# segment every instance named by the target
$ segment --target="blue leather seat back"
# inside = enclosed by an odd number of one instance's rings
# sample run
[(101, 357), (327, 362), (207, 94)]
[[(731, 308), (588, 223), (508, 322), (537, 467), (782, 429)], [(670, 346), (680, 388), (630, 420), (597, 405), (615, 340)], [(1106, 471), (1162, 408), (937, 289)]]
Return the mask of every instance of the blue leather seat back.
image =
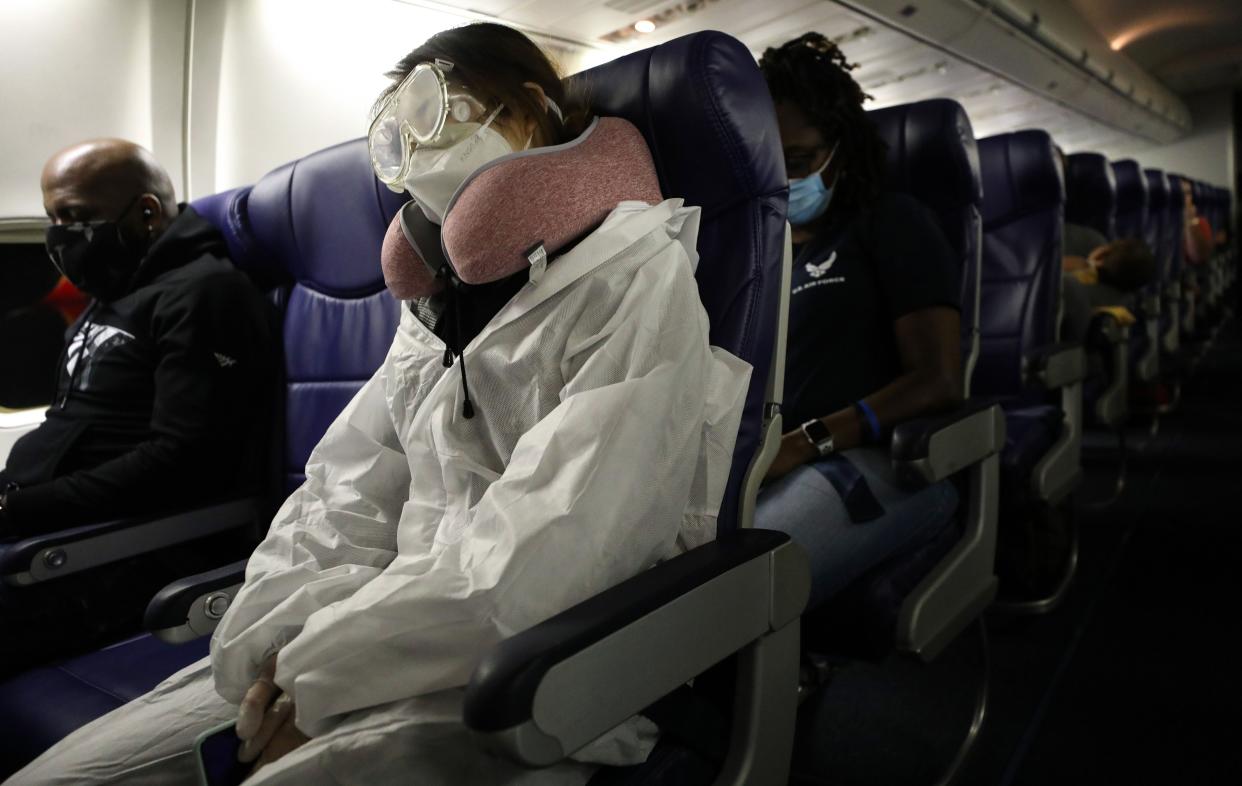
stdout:
[(1211, 214), (1212, 218), (1212, 225), (1214, 230), (1225, 229), (1228, 222), (1226, 211), (1226, 193), (1223, 188), (1213, 187), (1210, 190), (1210, 203), (1212, 210)]
[(1170, 234), (1166, 227), (1169, 222), (1169, 181), (1160, 169), (1143, 169), (1143, 177), (1148, 187), (1148, 212), (1143, 222), (1143, 240), (1154, 255), (1159, 266), (1160, 278), (1163, 279), (1169, 266), (1165, 253), (1167, 249), (1165, 242), (1165, 236)]
[(1142, 240), (1146, 237), (1145, 226), (1148, 214), (1148, 197), (1146, 176), (1138, 163), (1127, 159), (1112, 163), (1116, 187), (1116, 209), (1115, 214), (1116, 238), (1134, 238)]
[(220, 230), (224, 238), (234, 265), (245, 272), (265, 289), (273, 285), (270, 267), (271, 262), (262, 249), (258, 248), (245, 209), (251, 186), (245, 186), (210, 195), (193, 201), (192, 206), (202, 217), (210, 222)]
[(1115, 219), (1116, 199), (1116, 189), (1113, 170), (1106, 157), (1097, 153), (1084, 152), (1067, 156), (1064, 176), (1066, 197), (1065, 206), (1065, 222), (1094, 228), (1110, 240), (1116, 237)]
[(1210, 222), (1214, 231), (1226, 229), (1228, 222), (1228, 190), (1218, 187), (1209, 187)]
[(1167, 280), (1172, 265), (1173, 241), (1172, 223), (1177, 214), (1170, 210), (1170, 194), (1168, 180), (1163, 171), (1158, 169), (1144, 169), (1144, 175), (1147, 183), (1148, 205), (1145, 239), (1157, 260), (1159, 272), (1159, 280)]
[(1169, 266), (1162, 280), (1171, 281), (1179, 278), (1185, 261), (1184, 254), (1184, 199), (1182, 183), (1184, 176), (1170, 173), (1166, 175), (1169, 195), (1169, 199), (1166, 205), (1169, 231), (1166, 241), (1169, 245)]
[(788, 188), (779, 133), (766, 84), (750, 52), (738, 40), (716, 31), (685, 36), (632, 54), (577, 75), (598, 114), (623, 117), (641, 130), (651, 150), (664, 194), (702, 208), (697, 276), (701, 298), (710, 320), (711, 342), (752, 364), (753, 370), (728, 487), (717, 524), (720, 532), (736, 527), (737, 504), (744, 474), (759, 443), (765, 391), (777, 327)]
[(1045, 131), (1029, 130), (990, 137), (977, 142), (984, 188), (982, 287), (981, 354), (974, 381), (975, 392), (981, 395), (1018, 396), (1023, 392), (1022, 359), (1032, 348), (1054, 342), (1060, 294), (1065, 191), (1060, 163), (1051, 138)]
[[(937, 99), (880, 109), (867, 113), (887, 147), (885, 189), (914, 196), (933, 213), (941, 230), (960, 259), (962, 276), (963, 371), (968, 374), (973, 366), (968, 357), (979, 318), (978, 298), (983, 189), (980, 173), (979, 155), (968, 117), (957, 101)], [(831, 652), (878, 660), (892, 651), (899, 616), (907, 597), (961, 539), (961, 529), (950, 525), (913, 551), (906, 550), (870, 569), (826, 605), (804, 618), (803, 632), (812, 647), (825, 647)]]
[(365, 140), (356, 139), (318, 152), (280, 167), (259, 180), (250, 193), (246, 211), (256, 239), (289, 284), (284, 321), (283, 342), (286, 383), (285, 410), (286, 486), (289, 491), (302, 482), (306, 459), (332, 421), (381, 363), (391, 343), (399, 316), (399, 304), (385, 289), (378, 256), (382, 240), (392, 216), (406, 199), (389, 191), (376, 180), (371, 169)]
[(963, 368), (970, 369), (969, 355), (979, 323), (980, 242), (982, 221), (979, 210), (983, 197), (978, 154), (969, 118), (960, 104), (950, 99), (934, 99), (870, 111), (868, 115), (887, 145), (886, 186), (888, 190), (913, 195), (933, 212), (942, 231), (961, 261), (961, 324), (963, 336)]
[(405, 198), (388, 191), (373, 177), (364, 140), (358, 139), (331, 147), (280, 167), (251, 186), (200, 200), (194, 205), (224, 232), (236, 264), (272, 291), (282, 313), (284, 384), (283, 480), (286, 494), (302, 482), (306, 460), (330, 423), (384, 359), (399, 318), (398, 302), (385, 291), (378, 254), (387, 225)]

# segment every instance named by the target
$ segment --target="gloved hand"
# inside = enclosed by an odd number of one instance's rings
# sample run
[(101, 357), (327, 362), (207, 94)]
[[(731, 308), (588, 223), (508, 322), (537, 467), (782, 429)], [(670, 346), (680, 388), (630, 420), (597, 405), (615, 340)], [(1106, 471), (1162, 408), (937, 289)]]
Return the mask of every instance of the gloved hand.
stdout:
[(259, 761), (256, 768), (275, 759), (309, 739), (294, 727), (295, 706), (293, 698), (279, 689), (274, 682), (277, 658), (277, 653), (273, 653), (264, 662), (255, 680), (247, 691), (240, 704), (236, 729), (237, 735), (243, 742), (238, 754), (238, 759), (243, 762)]
[[(284, 755), (306, 743), (310, 739), (299, 730), (294, 723), (293, 701), (289, 702), (290, 711), (282, 713), (280, 724), (265, 745), (253, 768), (249, 774), (252, 775), (263, 767), (278, 760)], [(287, 698), (287, 694), (282, 694), (277, 703), (283, 698)]]

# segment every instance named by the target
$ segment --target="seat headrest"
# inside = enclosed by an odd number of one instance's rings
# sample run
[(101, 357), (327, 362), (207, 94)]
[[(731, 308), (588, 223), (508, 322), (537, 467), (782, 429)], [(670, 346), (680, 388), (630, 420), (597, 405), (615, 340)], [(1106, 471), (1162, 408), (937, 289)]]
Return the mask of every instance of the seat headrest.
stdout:
[(1139, 164), (1133, 160), (1126, 159), (1112, 162), (1111, 166), (1113, 170), (1116, 187), (1116, 198), (1115, 207), (1118, 213), (1142, 210), (1146, 210), (1148, 197), (1146, 178)]
[(1147, 187), (1149, 212), (1163, 210), (1167, 207), (1170, 194), (1168, 181), (1163, 171), (1158, 169), (1144, 169), (1143, 173)]
[(238, 268), (262, 280), (266, 278), (264, 258), (253, 235), (246, 211), (250, 185), (195, 199), (191, 205), (197, 213), (216, 227), (224, 238), (233, 264)]
[(271, 259), (272, 269), (312, 290), (338, 297), (356, 297), (377, 293), (384, 285), (378, 259), (382, 241), (390, 220), (407, 198), (383, 187), (372, 173), (365, 139), (356, 139), (327, 148), (285, 165), (264, 176), (251, 188), (246, 209), (256, 238)]
[[(781, 192), (787, 187), (782, 150), (767, 87), (749, 51), (734, 38), (714, 30), (689, 35), (623, 57), (569, 78), (570, 84), (583, 90), (597, 114), (625, 118), (635, 125), (645, 138), (657, 171), (662, 193), (684, 198), (687, 205), (701, 206), (705, 223), (719, 211), (754, 198)], [(721, 161), (733, 162), (731, 166), (720, 166)]]
[(1060, 163), (1051, 137), (1043, 130), (1026, 130), (989, 137), (978, 141), (978, 145), (985, 195), (982, 210), (985, 228), (998, 221), (1008, 220), (1037, 211), (1053, 209), (1060, 210), (1065, 200), (1065, 188)]
[(1065, 173), (1066, 195), (1065, 222), (1092, 227), (1111, 239), (1115, 233), (1115, 211), (1116, 187), (1113, 170), (1106, 157), (1098, 153), (1084, 152), (1067, 155)]
[(886, 189), (913, 195), (926, 204), (946, 207), (978, 204), (983, 195), (978, 155), (969, 118), (961, 105), (951, 99), (933, 99), (871, 111), (867, 114), (887, 146)]

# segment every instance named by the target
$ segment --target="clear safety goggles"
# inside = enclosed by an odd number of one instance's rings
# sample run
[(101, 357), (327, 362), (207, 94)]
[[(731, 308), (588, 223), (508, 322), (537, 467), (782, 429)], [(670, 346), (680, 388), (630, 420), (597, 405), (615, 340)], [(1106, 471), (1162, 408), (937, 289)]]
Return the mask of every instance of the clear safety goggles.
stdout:
[(380, 105), (370, 125), (368, 143), (372, 166), (378, 179), (389, 186), (399, 186), (407, 173), (414, 150), (419, 147), (445, 148), (457, 141), (459, 135), (453, 133), (453, 127), (479, 118), (486, 110), (485, 106), (471, 95), (453, 90), (445, 74), (453, 68), (452, 62), (438, 59), (430, 63), (420, 63)]

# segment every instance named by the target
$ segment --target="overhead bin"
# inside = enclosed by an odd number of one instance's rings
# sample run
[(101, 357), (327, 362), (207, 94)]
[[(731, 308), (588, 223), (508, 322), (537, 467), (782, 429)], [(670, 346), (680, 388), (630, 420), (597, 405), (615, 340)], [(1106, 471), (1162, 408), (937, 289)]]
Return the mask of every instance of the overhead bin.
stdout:
[(840, 4), (911, 35), (1109, 126), (1163, 145), (1186, 136), (1191, 129), (1190, 113), (1181, 100), (1122, 54), (1112, 51), (1094, 30), (1068, 5), (1038, 0), (854, 0), (837, 0)]

